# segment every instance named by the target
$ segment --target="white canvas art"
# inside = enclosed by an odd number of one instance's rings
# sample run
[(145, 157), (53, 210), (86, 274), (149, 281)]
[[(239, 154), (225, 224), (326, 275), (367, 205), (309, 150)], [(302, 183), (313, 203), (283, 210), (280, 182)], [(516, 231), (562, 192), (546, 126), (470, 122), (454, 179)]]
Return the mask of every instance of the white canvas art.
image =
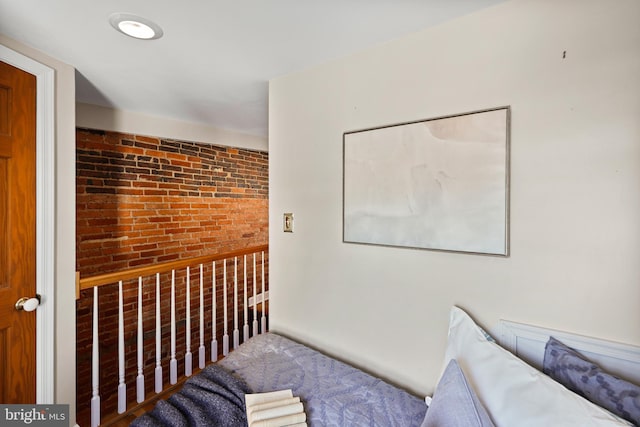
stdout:
[(509, 107), (359, 131), (344, 133), (344, 210), (343, 237), (345, 242), (373, 244), (508, 256), (508, 153)]

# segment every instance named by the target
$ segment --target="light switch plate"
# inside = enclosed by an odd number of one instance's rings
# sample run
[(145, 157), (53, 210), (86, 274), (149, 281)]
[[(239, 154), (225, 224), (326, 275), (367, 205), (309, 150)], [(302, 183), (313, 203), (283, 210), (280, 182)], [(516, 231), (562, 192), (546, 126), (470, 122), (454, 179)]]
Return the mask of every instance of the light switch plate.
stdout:
[(293, 232), (293, 223), (294, 219), (293, 217), (293, 213), (284, 213), (283, 216), (283, 231), (286, 232)]

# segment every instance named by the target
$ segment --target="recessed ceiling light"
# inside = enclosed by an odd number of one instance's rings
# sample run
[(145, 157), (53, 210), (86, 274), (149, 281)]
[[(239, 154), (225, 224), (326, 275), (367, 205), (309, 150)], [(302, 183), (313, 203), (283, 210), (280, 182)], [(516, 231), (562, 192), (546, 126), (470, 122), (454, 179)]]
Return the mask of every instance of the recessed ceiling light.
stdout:
[(118, 31), (126, 35), (134, 38), (148, 40), (160, 38), (163, 34), (162, 29), (156, 24), (146, 19), (133, 14), (121, 13), (115, 13), (109, 16), (109, 23)]

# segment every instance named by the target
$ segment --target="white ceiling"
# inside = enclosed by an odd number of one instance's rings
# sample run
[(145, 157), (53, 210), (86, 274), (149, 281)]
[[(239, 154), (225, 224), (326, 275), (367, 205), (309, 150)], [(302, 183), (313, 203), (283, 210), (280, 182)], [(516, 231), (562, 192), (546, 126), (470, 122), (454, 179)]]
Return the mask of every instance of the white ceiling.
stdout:
[[(408, 34), (504, 1), (498, 0), (183, 0), (0, 0), (0, 33), (37, 49), (76, 68), (76, 101), (133, 112), (199, 123), (261, 136), (267, 136), (268, 81), (273, 78), (310, 67)], [(114, 12), (132, 13), (156, 22), (165, 32), (161, 39), (149, 41), (137, 40), (116, 32), (107, 19)]]

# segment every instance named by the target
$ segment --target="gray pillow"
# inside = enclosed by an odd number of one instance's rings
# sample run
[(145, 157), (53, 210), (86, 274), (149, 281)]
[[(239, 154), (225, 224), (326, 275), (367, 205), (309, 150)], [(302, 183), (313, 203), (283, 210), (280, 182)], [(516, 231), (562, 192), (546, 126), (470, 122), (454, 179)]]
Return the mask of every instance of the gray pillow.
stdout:
[(586, 359), (576, 351), (551, 336), (545, 347), (545, 353), (543, 363), (543, 372), (569, 389), (579, 394), (588, 400), (633, 423), (640, 426), (640, 386), (628, 382), (606, 372), (602, 368)]
[(447, 366), (436, 388), (433, 398), (421, 427), (495, 427), (485, 409), (468, 383), (456, 360), (452, 359)]

